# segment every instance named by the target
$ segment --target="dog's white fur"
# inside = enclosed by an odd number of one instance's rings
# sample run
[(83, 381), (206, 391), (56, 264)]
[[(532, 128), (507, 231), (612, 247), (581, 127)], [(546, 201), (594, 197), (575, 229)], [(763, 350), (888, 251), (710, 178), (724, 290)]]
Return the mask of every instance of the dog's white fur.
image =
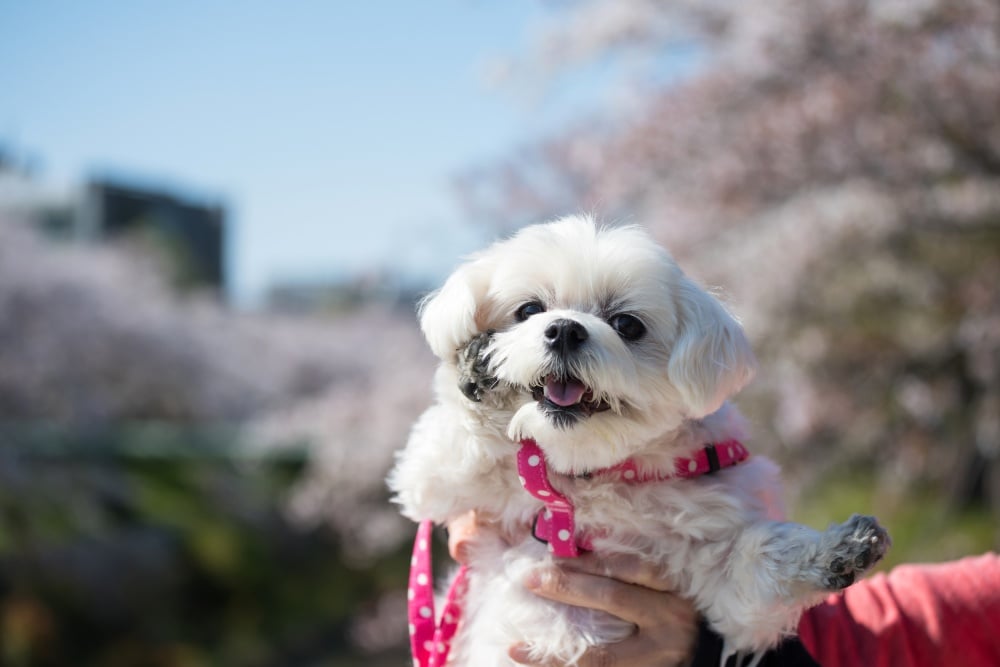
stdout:
[[(673, 589), (694, 601), (709, 623), (737, 650), (763, 650), (795, 627), (801, 611), (828, 592), (833, 559), (877, 560), (884, 534), (851, 521), (822, 533), (781, 521), (778, 467), (761, 457), (698, 479), (629, 485), (569, 475), (634, 459), (647, 468), (672, 470), (672, 461), (709, 443), (745, 437), (742, 419), (726, 400), (751, 380), (755, 362), (742, 328), (717, 300), (683, 274), (668, 254), (638, 228), (600, 228), (589, 219), (576, 217), (527, 228), (466, 261), (422, 306), (421, 327), (440, 364), (435, 379), (436, 403), (418, 420), (389, 480), (406, 517), (444, 524), (472, 509), (498, 524), (503, 533), (523, 535), (541, 506), (519, 484), (515, 461), (518, 440), (532, 437), (544, 451), (554, 485), (574, 503), (578, 530), (593, 536), (596, 553), (635, 553), (660, 567)], [(525, 575), (550, 559), (545, 546), (530, 537), (513, 546), (486, 534), (472, 552), (466, 616), (455, 643), (450, 664), (483, 667), (513, 664), (505, 652), (515, 642), (528, 642), (536, 659), (555, 659), (571, 665), (589, 646), (622, 640), (634, 630), (630, 624), (601, 613), (550, 602), (529, 593), (521, 586)], [(607, 409), (569, 420), (555, 420), (531, 391), (553, 372), (578, 378)], [(472, 339), (489, 335), (484, 362), (497, 383), (476, 402), (459, 390), (461, 353)], [(586, 330), (587, 339), (573, 354), (556, 355), (545, 341), (547, 328), (559, 319), (577, 322)], [(647, 330), (639, 340), (627, 341), (608, 323), (620, 312), (638, 317)], [(545, 310), (519, 322), (516, 312), (526, 302), (539, 302)]]

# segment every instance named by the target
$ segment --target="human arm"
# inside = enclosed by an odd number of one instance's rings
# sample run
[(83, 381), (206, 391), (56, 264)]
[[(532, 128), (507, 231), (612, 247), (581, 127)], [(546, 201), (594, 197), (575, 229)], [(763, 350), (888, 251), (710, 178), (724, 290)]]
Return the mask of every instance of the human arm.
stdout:
[[(899, 566), (887, 574), (879, 574), (859, 582), (804, 613), (797, 638), (790, 638), (764, 656), (759, 666), (791, 667), (820, 664), (826, 667), (936, 667), (959, 662), (965, 667), (994, 667), (1000, 664), (1000, 557), (992, 553), (947, 563)], [(722, 641), (702, 624), (692, 633), (695, 615), (689, 604), (690, 617), (677, 615), (679, 598), (665, 591), (653, 572), (640, 566), (638, 560), (605, 560), (589, 556), (565, 564), (555, 577), (527, 583), (541, 585), (534, 592), (569, 604), (602, 609), (637, 624), (637, 634), (619, 644), (592, 650), (589, 664), (637, 667), (663, 667), (669, 665), (718, 665)], [(628, 582), (639, 584), (641, 592), (628, 589)], [(602, 571), (597, 565), (606, 562), (610, 565)], [(578, 577), (583, 573), (602, 581)], [(640, 609), (646, 614), (639, 622)]]
[(800, 640), (818, 662), (829, 667), (863, 664), (875, 667), (928, 667), (959, 663), (967, 667), (1000, 665), (1000, 558), (994, 553), (940, 564), (898, 566), (887, 574), (879, 574), (861, 581), (806, 612), (799, 625)]
[[(814, 665), (810, 657), (826, 667), (865, 665), (876, 667), (929, 667), (953, 663), (958, 656), (967, 667), (1000, 665), (1000, 557), (993, 553), (942, 564), (899, 566), (888, 574), (877, 574), (859, 582), (805, 612), (799, 626), (799, 639), (790, 639), (766, 655), (760, 665)], [(716, 664), (722, 648), (719, 638), (701, 626), (696, 632), (693, 608), (690, 618), (679, 611), (679, 598), (668, 592), (654, 574), (632, 562), (611, 560), (603, 570), (596, 565), (605, 561), (590, 556), (563, 562), (563, 567), (528, 584), (537, 584), (536, 594), (571, 604), (605, 610), (637, 625), (637, 632), (625, 642), (592, 650), (583, 664), (612, 664), (618, 667), (664, 667), (671, 664), (684, 665), (693, 652), (695, 665)], [(457, 556), (463, 542), (474, 537), (477, 527), (473, 515), (462, 518), (466, 526), (452, 529), (452, 553)]]

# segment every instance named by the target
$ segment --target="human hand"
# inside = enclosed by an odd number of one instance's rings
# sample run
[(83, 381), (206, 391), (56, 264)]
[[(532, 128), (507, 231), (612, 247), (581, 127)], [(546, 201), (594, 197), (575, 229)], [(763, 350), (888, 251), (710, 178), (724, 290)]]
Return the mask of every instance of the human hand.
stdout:
[[(537, 595), (566, 604), (605, 611), (637, 626), (633, 635), (618, 643), (593, 647), (586, 652), (577, 664), (581, 667), (663, 667), (687, 665), (693, 655), (697, 633), (697, 614), (691, 603), (668, 591), (662, 579), (652, 566), (633, 556), (598, 557), (591, 553), (570, 561), (560, 561), (559, 567), (536, 569), (525, 582), (526, 587)], [(509, 655), (515, 662), (540, 667), (560, 667), (555, 663), (530, 663), (528, 646), (519, 644), (510, 648)]]
[[(534, 594), (571, 605), (603, 610), (637, 626), (633, 635), (619, 643), (590, 648), (580, 659), (578, 667), (668, 667), (689, 664), (697, 635), (697, 615), (691, 603), (672, 593), (654, 567), (634, 556), (599, 557), (591, 553), (572, 560), (561, 560), (557, 568), (538, 568), (524, 583)], [(468, 564), (470, 550), (477, 541), (498, 535), (497, 529), (477, 516), (475, 512), (469, 512), (448, 524), (449, 550), (456, 562)], [(518, 664), (530, 664), (527, 647), (519, 644), (510, 648), (509, 655)], [(560, 667), (556, 663), (542, 664), (534, 663), (536, 667)]]
[(475, 541), (481, 538), (484, 527), (480, 522), (475, 511), (469, 511), (448, 523), (447, 529), (449, 553), (454, 560), (460, 564), (467, 565), (469, 560), (469, 551)]
[[(557, 568), (539, 568), (524, 583), (536, 595), (567, 604), (605, 611), (634, 625), (636, 629), (632, 636), (620, 643), (593, 647), (585, 653), (578, 664), (582, 667), (667, 667), (686, 664), (690, 660), (698, 633), (698, 617), (691, 603), (668, 591), (665, 582), (652, 566), (633, 556), (600, 557), (590, 553), (571, 560), (561, 560)], [(485, 538), (487, 533), (496, 535), (496, 529), (481, 521), (473, 511), (448, 523), (448, 550), (456, 561), (467, 565), (474, 543)], [(530, 664), (526, 646), (518, 644), (510, 648), (510, 658), (521, 664)], [(552, 664), (535, 667), (556, 667)]]

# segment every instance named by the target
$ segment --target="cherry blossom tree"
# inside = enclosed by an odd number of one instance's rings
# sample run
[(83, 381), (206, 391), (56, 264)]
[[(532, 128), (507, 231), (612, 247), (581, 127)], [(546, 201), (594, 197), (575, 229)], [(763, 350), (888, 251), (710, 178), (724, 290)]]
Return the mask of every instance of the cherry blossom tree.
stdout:
[(988, 501), (1000, 513), (1000, 150), (1000, 6), (988, 0), (853, 0), (710, 2), (639, 0), (592, 0), (567, 3), (531, 51), (507, 67), (517, 83), (518, 72), (539, 71), (552, 78), (596, 59), (656, 52), (693, 41), (702, 61), (683, 82), (667, 85), (631, 80), (630, 106), (581, 121), (564, 132), (461, 174), (457, 188), (471, 218), (501, 229), (580, 210), (645, 225), (699, 278), (722, 288), (751, 333), (763, 362), (758, 379), (744, 401), (774, 452), (808, 481), (831, 466), (852, 464), (878, 470), (884, 489), (933, 482), (955, 503)]

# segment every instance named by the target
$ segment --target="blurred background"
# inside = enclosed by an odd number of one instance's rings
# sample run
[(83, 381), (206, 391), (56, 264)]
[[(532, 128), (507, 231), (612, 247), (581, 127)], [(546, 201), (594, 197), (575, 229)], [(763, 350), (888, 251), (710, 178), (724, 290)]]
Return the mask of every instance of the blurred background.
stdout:
[(428, 404), (433, 361), (415, 326), (414, 304), (474, 248), (526, 224), (580, 211), (648, 227), (701, 282), (717, 287), (745, 323), (761, 361), (759, 376), (738, 401), (755, 426), (751, 448), (783, 463), (792, 517), (819, 528), (859, 510), (880, 515), (895, 539), (888, 563), (942, 560), (998, 548), (1000, 527), (1000, 9), (994, 0), (749, 0), (738, 3), (700, 0), (447, 0), (436, 3), (237, 3), (0, 2), (0, 664), (16, 666), (406, 665), (404, 589), (412, 527), (390, 505), (383, 478), (416, 415)]

